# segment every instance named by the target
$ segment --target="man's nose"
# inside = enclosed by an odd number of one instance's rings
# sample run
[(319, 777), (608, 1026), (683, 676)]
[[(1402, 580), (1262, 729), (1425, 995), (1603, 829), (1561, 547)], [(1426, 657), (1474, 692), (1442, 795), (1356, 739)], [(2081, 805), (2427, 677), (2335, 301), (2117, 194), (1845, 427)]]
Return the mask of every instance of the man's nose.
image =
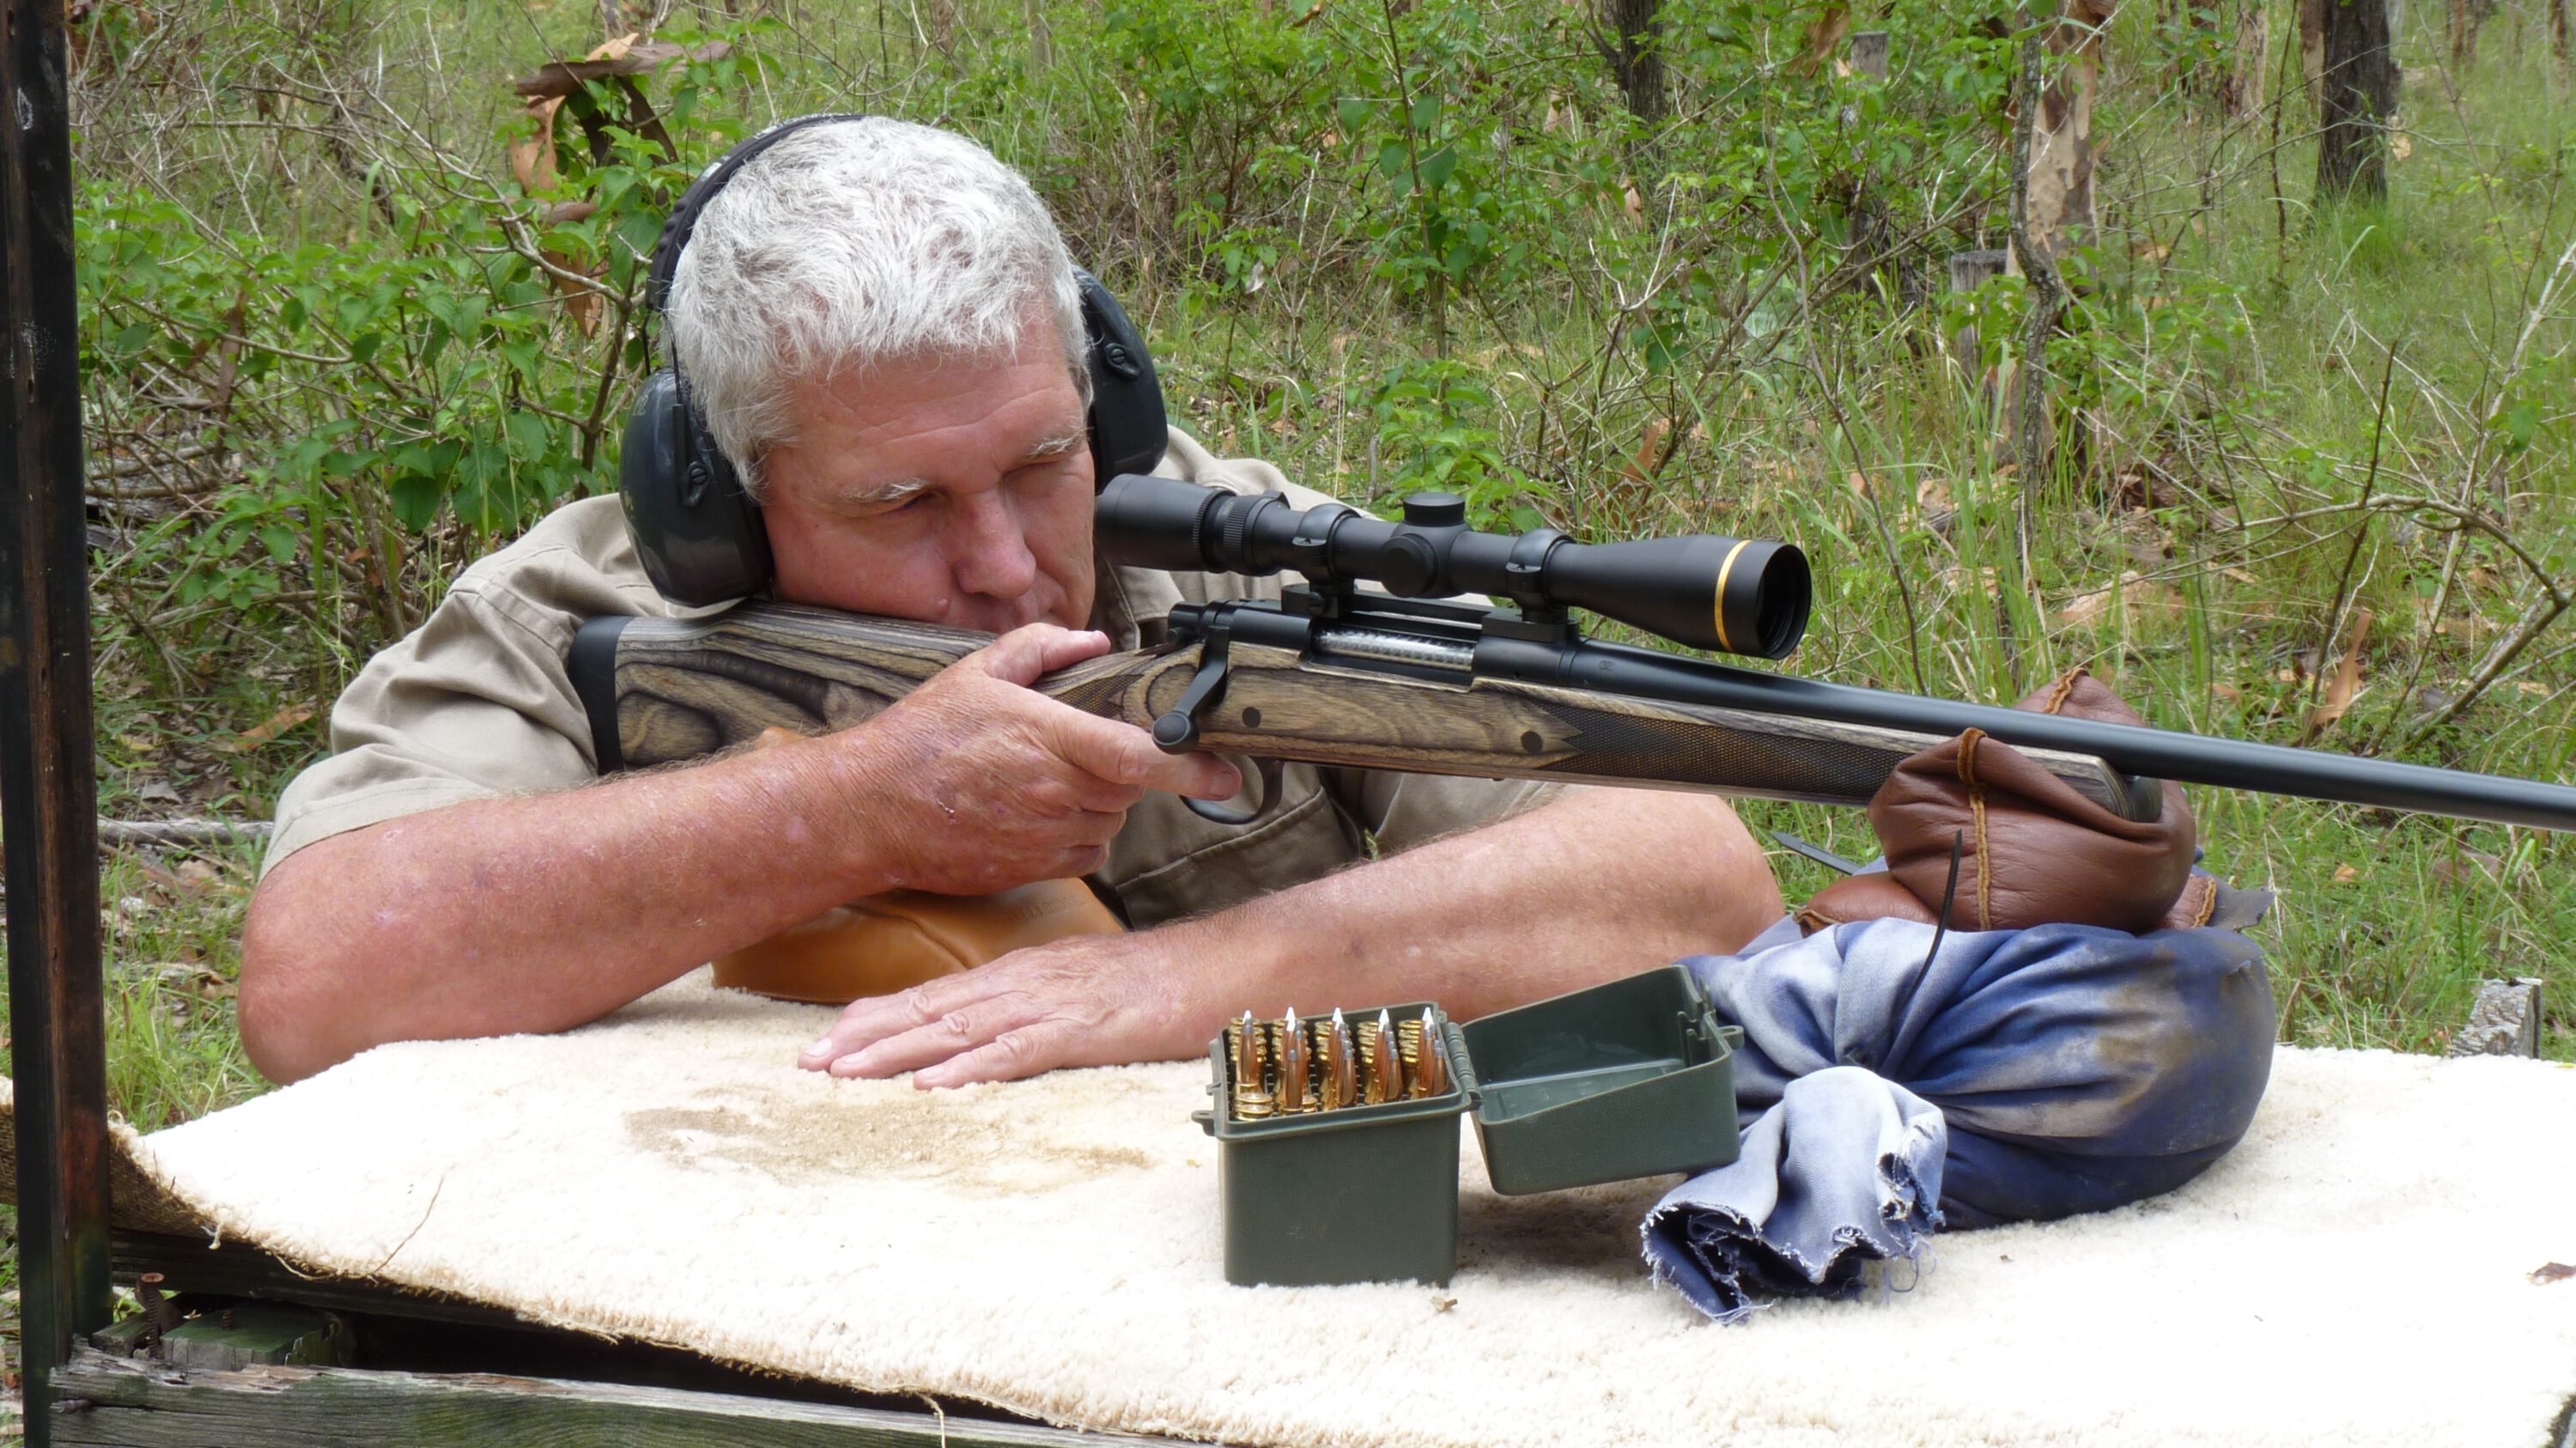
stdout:
[(959, 530), (952, 540), (951, 566), (956, 585), (966, 593), (1014, 600), (1035, 585), (1037, 567), (1018, 513), (1002, 490), (989, 490), (967, 499), (958, 516)]

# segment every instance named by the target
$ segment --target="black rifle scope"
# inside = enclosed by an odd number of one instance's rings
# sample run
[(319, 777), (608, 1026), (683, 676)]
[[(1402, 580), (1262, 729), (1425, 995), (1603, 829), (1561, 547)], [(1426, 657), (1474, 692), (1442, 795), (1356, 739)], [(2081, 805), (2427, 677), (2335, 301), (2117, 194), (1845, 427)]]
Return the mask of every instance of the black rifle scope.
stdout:
[(1096, 500), (1096, 542), (1103, 557), (1115, 565), (1266, 575), (1290, 568), (1317, 584), (1371, 581), (1404, 598), (1480, 593), (1517, 604), (1525, 613), (1576, 606), (1689, 646), (1770, 659), (1785, 658), (1802, 640), (1811, 604), (1811, 571), (1794, 544), (1698, 535), (1587, 546), (1549, 528), (1510, 536), (1469, 530), (1463, 500), (1446, 493), (1418, 493), (1404, 500), (1404, 521), (1391, 523), (1336, 503), (1300, 509), (1279, 493), (1248, 495), (1172, 479), (1130, 474), (1112, 480)]

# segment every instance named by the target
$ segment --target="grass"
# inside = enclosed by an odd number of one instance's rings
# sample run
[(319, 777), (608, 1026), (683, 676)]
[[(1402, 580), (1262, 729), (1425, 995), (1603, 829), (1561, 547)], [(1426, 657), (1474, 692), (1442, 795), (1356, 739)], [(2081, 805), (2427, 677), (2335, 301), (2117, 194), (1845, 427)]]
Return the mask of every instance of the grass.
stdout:
[[(2122, 7), (2098, 127), (2102, 221), (2079, 315), (2053, 355), (2065, 402), (2055, 472), (2025, 481), (2008, 467), (1985, 366), (2018, 313), (2011, 287), (1980, 297), (1987, 350), (1961, 367), (1942, 354), (1959, 321), (1892, 280), (1827, 298), (1840, 222), (1782, 210), (1778, 158), (1747, 174), (1756, 200), (1681, 236), (1572, 173), (1496, 173), (1538, 209), (1517, 224), (1560, 259), (1517, 288), (1462, 289), (1436, 309), (1380, 275), (1406, 219), (1366, 160), (1315, 151), (1255, 216), (1193, 252), (1175, 221), (1198, 172), (1156, 145), (1175, 100), (1147, 97), (1149, 66), (1099, 67), (1090, 12), (1051, 11), (1054, 69), (1039, 63), (1019, 4), (794, 5), (746, 39), (773, 61), (758, 91), (713, 100), (752, 120), (831, 107), (966, 118), (1030, 172), (1153, 338), (1175, 417), (1222, 452), (1268, 457), (1309, 485), (1380, 501), (1444, 458), (1563, 527), (1599, 536), (1702, 529), (1798, 539), (1818, 562), (1817, 628), (1790, 668), (1820, 677), (1967, 699), (2006, 701), (2075, 663), (2093, 667), (2159, 725), (2280, 743), (2314, 733), (2320, 746), (2536, 778), (2568, 777), (2576, 619), (2559, 618), (2450, 721), (2419, 731), (2548, 591), (2575, 588), (2576, 276), (2552, 274), (2576, 238), (2576, 103), (2551, 70), (2535, 7), (2506, 3), (2475, 68), (2447, 75), (2432, 22), (2406, 27), (2402, 144), (2384, 204), (2315, 206), (2311, 110), (2281, 45), (2265, 111), (2221, 123), (2174, 84), (2152, 6)], [(2252, 795), (2195, 791), (2208, 866), (2281, 896), (2263, 930), (2287, 1042), (2438, 1051), (2485, 976), (2542, 977), (2545, 1054), (2576, 1061), (2576, 846), (2549, 834)], [(183, 603), (184, 544), (262, 486), (246, 472), (127, 527), (97, 559), (102, 812), (258, 818), (321, 744), (326, 701), (389, 634), (382, 620), (288, 569), (274, 598)], [(110, 855), (104, 879), (112, 1106), (146, 1131), (258, 1092), (230, 1022), (239, 924), (257, 862), (247, 851)], [(162, 122), (149, 91), (97, 116), (82, 158), (289, 248), (385, 245), (361, 182), (331, 168), (302, 131), (251, 139)], [(496, 177), (507, 78), (588, 43), (594, 6), (526, 0), (503, 7), (376, 6), (356, 45), (383, 53), (387, 110)], [(1537, 96), (1581, 114), (1594, 63), (1550, 4), (1492, 6), (1452, 112), (1501, 115)], [(386, 543), (312, 518), (313, 554), (416, 614), (482, 538), (450, 522)], [(1634, 332), (1636, 270), (1667, 250), (1701, 257), (1715, 292), (1676, 362), (1659, 365)], [(312, 38), (253, 30), (306, 11), (253, 5), (189, 34), (208, 75), (242, 56), (290, 72)], [(253, 467), (328, 412), (328, 377), (272, 384), (232, 438)], [(1391, 371), (1446, 357), (1487, 396), (1428, 423), (1387, 406)], [(1212, 148), (1255, 134), (1255, 159), (1343, 140), (1242, 102), (1191, 121)], [(1859, 813), (1748, 803), (1747, 818), (1862, 858), (1875, 851)], [(1936, 269), (1943, 250), (2001, 243), (1990, 196), (1908, 262)], [(136, 426), (146, 392), (94, 377), (92, 416)], [(1350, 28), (1331, 64), (1353, 66), (1371, 39), (1347, 6), (1316, 23)], [(1793, 900), (1826, 883), (1820, 867), (1774, 855)], [(1718, 120), (1736, 93), (1721, 76), (1687, 99)], [(1248, 236), (1277, 243), (1256, 274), (1225, 248)], [(1913, 181), (1880, 184), (1898, 214), (1919, 200)], [(1184, 0), (1129, 7), (1190, 20)], [(1817, 94), (1813, 121), (1854, 100)], [(1093, 76), (1144, 77), (1110, 95)]]

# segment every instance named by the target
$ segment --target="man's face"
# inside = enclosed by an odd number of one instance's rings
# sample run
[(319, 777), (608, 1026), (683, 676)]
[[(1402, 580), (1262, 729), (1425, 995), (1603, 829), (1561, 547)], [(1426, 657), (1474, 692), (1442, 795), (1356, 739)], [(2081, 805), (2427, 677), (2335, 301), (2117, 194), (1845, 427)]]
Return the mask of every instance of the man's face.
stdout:
[(775, 558), (777, 595), (788, 601), (998, 633), (1039, 620), (1079, 629), (1088, 623), (1094, 592), (1091, 534), (1094, 494), (1084, 410), (1051, 321), (1040, 319), (1023, 328), (1020, 347), (1008, 358), (890, 364), (868, 375), (801, 385), (789, 393), (795, 443), (770, 450), (763, 462), (763, 515)]

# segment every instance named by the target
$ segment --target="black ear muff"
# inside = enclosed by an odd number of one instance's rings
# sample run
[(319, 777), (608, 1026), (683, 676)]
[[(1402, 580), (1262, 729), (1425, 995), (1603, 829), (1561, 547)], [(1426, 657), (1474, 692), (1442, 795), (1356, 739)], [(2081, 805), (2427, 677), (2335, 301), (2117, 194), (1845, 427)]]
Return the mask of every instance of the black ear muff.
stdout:
[(652, 373), (640, 389), (626, 425), (620, 471), (620, 495), (628, 527), (648, 577), (663, 596), (683, 605), (703, 606), (749, 596), (767, 585), (773, 568), (767, 536), (756, 504), (745, 494), (734, 471), (696, 423), (679, 380), (671, 370)]
[(1151, 472), (1168, 447), (1168, 424), (1162, 395), (1152, 358), (1137, 330), (1114, 297), (1088, 272), (1077, 269), (1092, 386), (1089, 421), (1096, 487), (1104, 487), (1119, 474)]

